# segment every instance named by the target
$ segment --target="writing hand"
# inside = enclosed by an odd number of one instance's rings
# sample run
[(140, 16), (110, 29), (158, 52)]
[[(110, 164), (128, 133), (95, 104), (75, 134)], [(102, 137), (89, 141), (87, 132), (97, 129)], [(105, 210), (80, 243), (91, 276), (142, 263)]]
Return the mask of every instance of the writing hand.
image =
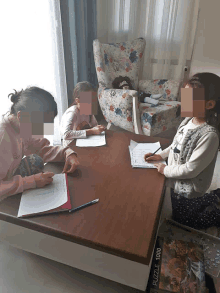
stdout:
[(96, 126), (91, 129), (94, 135), (98, 135), (102, 133), (102, 132), (106, 130), (106, 129), (107, 128), (102, 125), (98, 125)]
[(44, 172), (36, 174), (35, 173), (34, 178), (36, 183), (36, 187), (39, 188), (44, 187), (44, 186), (49, 184), (52, 183), (53, 179), (52, 177), (55, 175), (53, 172), (47, 172), (43, 173)]

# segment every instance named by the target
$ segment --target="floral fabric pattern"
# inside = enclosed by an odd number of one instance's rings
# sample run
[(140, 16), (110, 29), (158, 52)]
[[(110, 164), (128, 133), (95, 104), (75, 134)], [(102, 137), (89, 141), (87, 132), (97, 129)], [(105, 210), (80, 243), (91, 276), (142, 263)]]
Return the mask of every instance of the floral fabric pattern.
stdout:
[(98, 92), (98, 96), (101, 109), (104, 117), (107, 122), (120, 127), (128, 131), (133, 132), (134, 132), (133, 125), (132, 106), (132, 102), (133, 96), (137, 97), (138, 93), (137, 91), (131, 90), (112, 89), (104, 88), (99, 88)]
[(134, 89), (138, 89), (138, 76), (140, 64), (146, 43), (143, 38), (139, 38), (132, 41), (123, 42), (119, 43), (101, 44), (98, 39), (93, 41), (93, 45), (94, 57), (99, 85), (98, 96), (99, 103), (103, 114), (106, 121), (131, 132), (134, 132), (132, 112), (132, 96), (138, 96), (138, 92), (134, 90), (126, 90), (112, 89), (112, 83), (115, 78), (119, 76), (128, 76), (130, 79)]
[(115, 78), (119, 76), (128, 76), (131, 80), (133, 88), (138, 90), (138, 77), (139, 69), (146, 43), (146, 42), (143, 38), (139, 38), (134, 40), (125, 42), (104, 44), (99, 42), (99, 40), (97, 39), (93, 41), (93, 47), (94, 57), (96, 69), (99, 85), (99, 87), (103, 87), (112, 88), (112, 83)]
[[(146, 42), (142, 37), (132, 41), (112, 44), (101, 44), (97, 39), (93, 41), (93, 45), (94, 57), (99, 85), (98, 96), (99, 103), (104, 117), (107, 122), (131, 132), (134, 132), (134, 127), (132, 111), (133, 107), (133, 96), (138, 97), (138, 92), (144, 92), (152, 94), (164, 94), (160, 99), (159, 105), (155, 106), (151, 104), (143, 103), (139, 103), (139, 108), (141, 119), (142, 130), (144, 135), (151, 136), (156, 135), (173, 127), (178, 127), (183, 120), (180, 109), (181, 103), (177, 101), (179, 90), (180, 81), (163, 79), (149, 80), (144, 80), (138, 81), (139, 68)], [(112, 81), (120, 75), (130, 77), (134, 90), (128, 90), (112, 89)]]
[(152, 136), (156, 135), (173, 127), (178, 127), (184, 118), (181, 117), (180, 112), (181, 114), (180, 102), (174, 101), (166, 102), (162, 101), (158, 104), (160, 105), (155, 106), (145, 103), (140, 103), (139, 108), (141, 116), (141, 120), (142, 130), (144, 134), (148, 136)]
[(157, 79), (155, 80), (141, 80), (139, 83), (139, 91), (142, 91), (151, 94), (162, 94), (164, 95), (160, 98), (163, 99), (164, 99), (168, 101), (177, 101), (177, 98), (179, 90), (180, 83), (181, 81), (172, 80), (162, 79)]

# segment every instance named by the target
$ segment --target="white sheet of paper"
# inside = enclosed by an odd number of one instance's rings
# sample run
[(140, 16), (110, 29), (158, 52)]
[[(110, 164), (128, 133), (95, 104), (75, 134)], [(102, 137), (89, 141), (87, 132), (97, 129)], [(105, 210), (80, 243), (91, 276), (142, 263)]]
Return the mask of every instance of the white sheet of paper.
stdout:
[(76, 142), (76, 146), (81, 147), (93, 147), (102, 146), (106, 144), (105, 133), (106, 132), (103, 132), (99, 135), (93, 135), (86, 137), (88, 138), (82, 139), (77, 139)]
[[(157, 167), (153, 165), (156, 163), (162, 163), (167, 165), (165, 161), (156, 161), (152, 163), (149, 163), (144, 160), (144, 155), (149, 152), (153, 153), (154, 152), (161, 146), (160, 143), (161, 142), (151, 143), (137, 143), (131, 140), (129, 149), (131, 157), (131, 161), (132, 167), (145, 168), (155, 168)], [(163, 150), (159, 149), (157, 153), (158, 154)]]
[(53, 177), (53, 182), (50, 184), (42, 188), (30, 189), (23, 192), (21, 199), (18, 213), (18, 217), (25, 215), (37, 213), (51, 210), (56, 208), (66, 203), (68, 199), (67, 192), (67, 188), (65, 174), (55, 174)]

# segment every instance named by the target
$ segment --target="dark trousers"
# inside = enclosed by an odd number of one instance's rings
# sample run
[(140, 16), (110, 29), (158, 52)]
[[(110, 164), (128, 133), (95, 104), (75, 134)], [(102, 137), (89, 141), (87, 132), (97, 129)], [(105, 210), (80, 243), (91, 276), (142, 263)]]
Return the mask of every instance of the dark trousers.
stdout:
[[(217, 207), (212, 205), (214, 203), (218, 203), (220, 196), (220, 188), (214, 190), (209, 193), (204, 194), (204, 196), (192, 199), (189, 199), (180, 194), (176, 194), (172, 188), (171, 189), (172, 215), (172, 219), (182, 224), (191, 227), (195, 229), (205, 229), (214, 226), (220, 227), (220, 211)], [(207, 207), (211, 207), (208, 210)]]

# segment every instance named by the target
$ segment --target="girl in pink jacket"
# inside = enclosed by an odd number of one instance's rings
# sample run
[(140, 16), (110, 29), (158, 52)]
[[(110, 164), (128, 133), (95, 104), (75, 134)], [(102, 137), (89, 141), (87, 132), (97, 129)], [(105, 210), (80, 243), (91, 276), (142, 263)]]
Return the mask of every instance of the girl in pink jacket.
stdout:
[(13, 104), (10, 112), (2, 115), (0, 123), (0, 200), (28, 189), (42, 187), (53, 182), (54, 172), (41, 172), (45, 162), (52, 162), (65, 161), (64, 172), (70, 173), (74, 171), (79, 164), (76, 153), (68, 147), (64, 148), (60, 146), (50, 146), (50, 143), (43, 135), (47, 129), (53, 129), (53, 123), (57, 113), (57, 105), (53, 97), (49, 92), (37, 87), (31, 87), (24, 90), (9, 95)]

